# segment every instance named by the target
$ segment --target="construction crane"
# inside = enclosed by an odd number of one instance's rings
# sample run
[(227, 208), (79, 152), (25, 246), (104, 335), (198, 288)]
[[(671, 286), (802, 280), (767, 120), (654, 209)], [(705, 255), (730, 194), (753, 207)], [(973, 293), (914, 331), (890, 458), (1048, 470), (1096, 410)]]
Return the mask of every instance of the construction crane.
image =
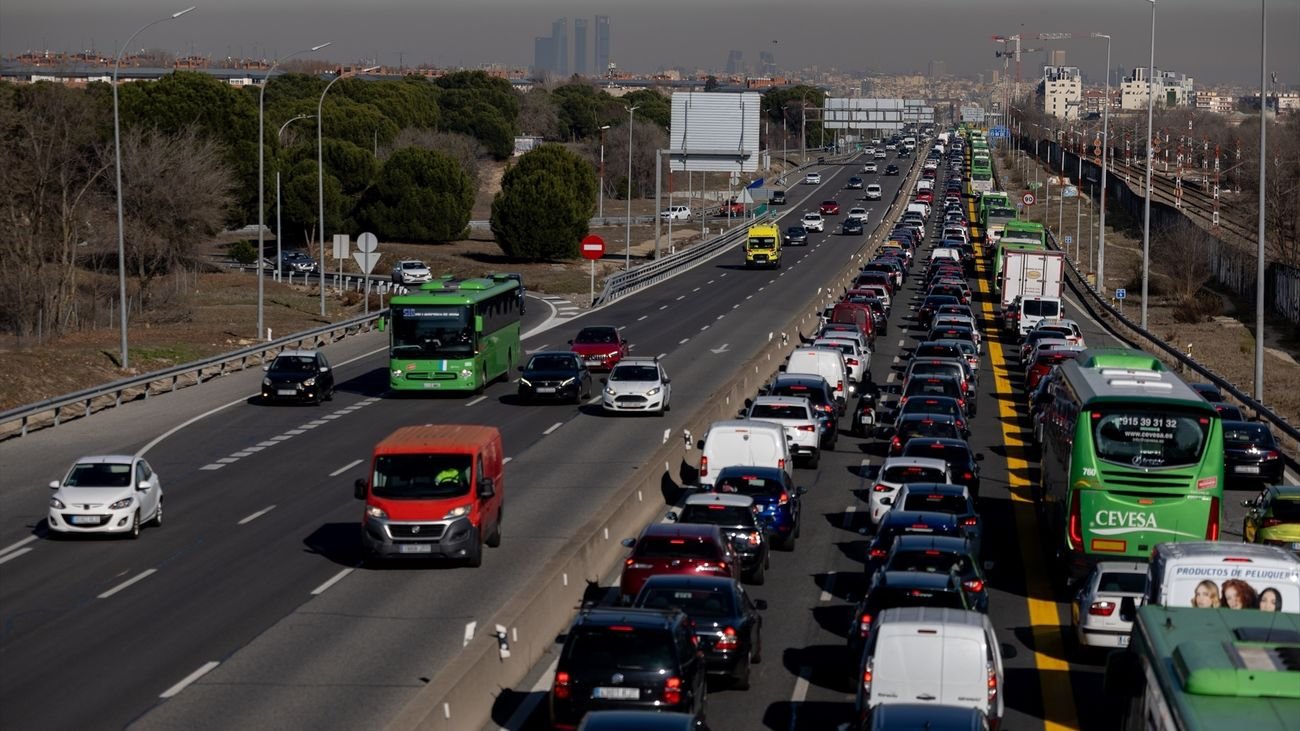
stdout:
[[(1045, 48), (1023, 48), (1020, 46), (1021, 36), (1018, 34), (1009, 37), (999, 36), (998, 35), (992, 36), (992, 41), (1003, 43), (1003, 51), (995, 51), (995, 57), (1004, 58), (1014, 58), (1016, 66), (1016, 81), (1018, 85), (1022, 80), (1021, 67), (1021, 54), (1045, 51)], [(1014, 44), (1014, 50), (1006, 50), (1007, 44)]]

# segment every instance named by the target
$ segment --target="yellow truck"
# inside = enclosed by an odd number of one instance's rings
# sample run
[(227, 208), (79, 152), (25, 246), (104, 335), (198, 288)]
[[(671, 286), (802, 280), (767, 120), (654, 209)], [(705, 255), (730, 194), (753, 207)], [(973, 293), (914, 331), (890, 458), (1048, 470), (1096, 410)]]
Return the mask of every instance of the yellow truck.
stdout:
[(768, 267), (779, 268), (782, 254), (782, 240), (779, 228), (773, 224), (758, 224), (749, 228), (744, 248), (745, 267)]

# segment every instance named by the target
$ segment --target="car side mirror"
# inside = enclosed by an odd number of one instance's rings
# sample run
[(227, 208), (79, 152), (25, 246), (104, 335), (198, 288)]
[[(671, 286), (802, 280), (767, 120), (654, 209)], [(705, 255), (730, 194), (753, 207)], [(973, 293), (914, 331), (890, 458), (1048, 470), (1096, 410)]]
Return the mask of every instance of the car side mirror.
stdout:
[(146, 491), (151, 488), (151, 484), (147, 481), (140, 481), (135, 488), (139, 491)]
[(569, 340), (566, 342), (570, 345), (572, 345), (574, 341), (573, 340)]
[(667, 378), (665, 378), (661, 380), (664, 385), (668, 385), (671, 384), (671, 379)]
[(752, 601), (756, 610), (762, 611), (768, 609), (768, 604), (766, 600), (762, 599), (756, 599)]
[(363, 500), (366, 498), (367, 482), (365, 478), (357, 478), (354, 483), (354, 495), (356, 499)]
[(801, 496), (807, 493), (807, 487), (803, 486), (798, 486), (795, 490), (796, 496)]
[(704, 440), (701, 439), (696, 442), (696, 446), (697, 448), (702, 450), (704, 447)]
[(57, 490), (61, 486), (59, 481), (51, 481), (49, 484), (49, 488), (53, 490)]
[(269, 372), (270, 366), (270, 364), (264, 364), (261, 369), (265, 372)]
[(975, 456), (975, 461), (980, 462), (984, 461), (985, 459), (985, 454), (983, 453), (976, 453)]
[[(1253, 500), (1248, 499), (1244, 499), (1240, 501), (1240, 506), (1247, 508), (1254, 508)], [(51, 483), (52, 488), (53, 487), (57, 486), (57, 483)]]
[(321, 365), (320, 367), (319, 365), (319, 372), (324, 373), (329, 371), (330, 369), (329, 367), (325, 365)]
[(671, 522), (677, 522), (679, 519), (679, 515), (674, 511), (670, 511), (665, 515), (665, 519)]
[(894, 498), (890, 497), (885, 497), (880, 500), (882, 505), (888, 506), (892, 506), (894, 503)]
[(621, 545), (625, 547), (630, 548), (634, 547), (636, 543), (636, 538), (626, 538), (621, 541)]
[(489, 477), (484, 477), (478, 482), (477, 494), (480, 499), (489, 499), (495, 496), (495, 491), (494, 480)]

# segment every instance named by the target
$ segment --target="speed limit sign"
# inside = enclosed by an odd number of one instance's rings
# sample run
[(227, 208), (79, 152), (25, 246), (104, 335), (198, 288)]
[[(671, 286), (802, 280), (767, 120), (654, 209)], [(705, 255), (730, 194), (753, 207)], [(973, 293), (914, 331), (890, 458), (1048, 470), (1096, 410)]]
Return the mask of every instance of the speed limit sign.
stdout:
[(1027, 206), (1032, 206), (1035, 202), (1035, 196), (1031, 193), (1026, 193), (1024, 194), (1022, 199), (1024, 204)]

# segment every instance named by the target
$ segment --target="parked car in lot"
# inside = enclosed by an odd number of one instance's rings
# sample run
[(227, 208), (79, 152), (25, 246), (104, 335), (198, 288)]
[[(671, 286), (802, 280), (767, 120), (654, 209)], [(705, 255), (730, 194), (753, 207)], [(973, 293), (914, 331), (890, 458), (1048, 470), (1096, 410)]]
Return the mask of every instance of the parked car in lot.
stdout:
[(333, 372), (324, 354), (320, 351), (306, 350), (287, 350), (281, 352), (271, 363), (263, 367), (265, 373), (261, 386), (260, 399), (264, 404), (279, 401), (294, 401), (318, 404), (333, 398), (335, 383)]
[(649, 578), (633, 603), (634, 607), (665, 610), (681, 610), (693, 621), (697, 647), (703, 654), (707, 671), (711, 675), (721, 675), (730, 679), (735, 687), (742, 690), (749, 688), (751, 667), (762, 660), (762, 611), (768, 607), (764, 599), (752, 599), (741, 584), (732, 579), (702, 576), (660, 575)]
[(770, 564), (769, 544), (766, 534), (758, 520), (753, 498), (742, 495), (711, 491), (697, 493), (689, 496), (680, 510), (668, 512), (667, 519), (671, 522), (717, 526), (730, 544), (740, 563), (742, 580), (758, 585), (765, 583), (765, 572)]
[(431, 271), (424, 262), (417, 260), (403, 260), (398, 262), (392, 267), (391, 275), (393, 283), (404, 285), (411, 285), (430, 281), (432, 277)]
[(801, 498), (807, 491), (803, 486), (796, 487), (791, 476), (782, 469), (769, 467), (741, 466), (732, 466), (719, 471), (711, 489), (721, 493), (733, 493), (750, 497), (754, 502), (760, 522), (776, 547), (785, 551), (792, 551), (800, 534), (801, 520)]
[(144, 458), (131, 455), (92, 455), (77, 459), (62, 480), (50, 482), (51, 495), (46, 522), (50, 535), (97, 534), (122, 535), (133, 539), (138, 538), (144, 524), (163, 525), (163, 492), (159, 476)]
[(592, 378), (582, 358), (575, 353), (563, 351), (542, 351), (533, 354), (524, 366), (520, 367), (520, 376), (518, 380), (518, 398), (525, 403), (541, 400), (554, 400), (578, 403), (591, 397), (592, 387)]

